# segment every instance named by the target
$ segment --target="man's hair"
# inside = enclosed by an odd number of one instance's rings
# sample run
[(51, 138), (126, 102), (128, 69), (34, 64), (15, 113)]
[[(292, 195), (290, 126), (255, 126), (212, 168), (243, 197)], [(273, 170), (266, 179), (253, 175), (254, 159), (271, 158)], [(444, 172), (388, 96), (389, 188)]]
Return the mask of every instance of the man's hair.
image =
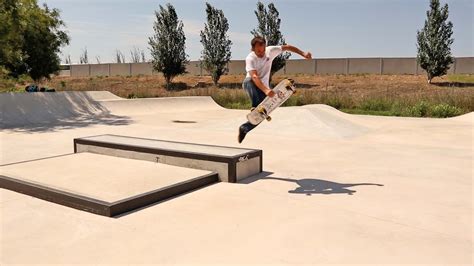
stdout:
[(255, 36), (252, 40), (251, 42), (252, 50), (254, 49), (256, 44), (266, 44), (266, 41), (264, 37), (259, 36)]

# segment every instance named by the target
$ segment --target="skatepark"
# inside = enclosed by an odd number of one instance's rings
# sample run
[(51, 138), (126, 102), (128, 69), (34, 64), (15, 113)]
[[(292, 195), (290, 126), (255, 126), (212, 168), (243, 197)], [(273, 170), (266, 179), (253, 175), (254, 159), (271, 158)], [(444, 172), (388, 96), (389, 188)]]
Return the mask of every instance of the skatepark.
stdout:
[(84, 92), (24, 93), (0, 93), (1, 119), (0, 201), (2, 230), (1, 264), (139, 264), (328, 264), (420, 264), (471, 265), (473, 256), (472, 205), (473, 113), (446, 119), (350, 115), (326, 105), (311, 105), (279, 108), (273, 113), (271, 122), (265, 121), (247, 136), (242, 145), (237, 142), (237, 129), (249, 111), (224, 109), (208, 97), (124, 99), (105, 91)]

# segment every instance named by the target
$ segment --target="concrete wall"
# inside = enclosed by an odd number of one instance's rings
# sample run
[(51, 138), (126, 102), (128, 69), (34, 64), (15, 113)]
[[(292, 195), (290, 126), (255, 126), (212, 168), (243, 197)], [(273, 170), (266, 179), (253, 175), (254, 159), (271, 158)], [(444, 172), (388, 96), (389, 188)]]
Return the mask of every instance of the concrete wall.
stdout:
[(316, 62), (316, 74), (347, 74), (347, 67), (348, 60), (346, 59), (317, 59)]
[(91, 64), (90, 67), (91, 75), (98, 76), (109, 76), (110, 74), (110, 64)]
[[(288, 60), (286, 66), (275, 74), (283, 75), (302, 74), (402, 74), (425, 75), (425, 71), (418, 65), (415, 58), (337, 58), (339, 59)], [(70, 76), (91, 76), (140, 75), (138, 74), (147, 75), (158, 74), (153, 71), (151, 63), (125, 63), (123, 64), (106, 64), (70, 65)], [(448, 74), (474, 74), (474, 57), (463, 57), (455, 59), (455, 63), (449, 68)], [(234, 75), (245, 74), (245, 60), (232, 60), (228, 65), (229, 70), (228, 74)], [(186, 69), (189, 75), (208, 75), (208, 73), (201, 65), (201, 61), (192, 61), (187, 64)], [(65, 71), (61, 75), (68, 75)]]
[(186, 66), (186, 70), (188, 73), (186, 74), (193, 75), (202, 75), (203, 73), (201, 69), (201, 66), (200, 61), (190, 61)]
[(245, 60), (234, 60), (230, 62), (229, 62), (228, 66), (229, 70), (228, 74), (233, 75), (242, 74), (246, 74), (245, 65)]
[(117, 64), (110, 64), (110, 76), (117, 76), (115, 75), (126, 76), (131, 75), (131, 69), (130, 64), (123, 63), (121, 64), (115, 63)]
[(416, 59), (410, 58), (383, 58), (382, 61), (382, 73), (385, 74), (415, 74), (416, 72), (417, 65), (416, 63)]
[(151, 63), (132, 63), (131, 66), (131, 75), (152, 75), (153, 73), (153, 68)]
[(348, 61), (348, 73), (351, 74), (382, 74), (381, 64), (382, 60), (381, 58), (350, 58)]
[(91, 74), (90, 69), (90, 65), (71, 65), (70, 68), (70, 75), (74, 77), (88, 76)]
[(459, 58), (456, 58), (455, 61), (455, 71), (453, 71), (457, 74), (474, 74), (474, 57), (463, 57)]
[(60, 70), (58, 74), (58, 76), (63, 76), (68, 77), (66, 76), (71, 76), (71, 74), (70, 70)]
[(286, 64), (285, 70), (285, 74), (314, 74), (315, 72), (316, 60), (311, 60), (299, 59), (297, 60), (288, 60)]

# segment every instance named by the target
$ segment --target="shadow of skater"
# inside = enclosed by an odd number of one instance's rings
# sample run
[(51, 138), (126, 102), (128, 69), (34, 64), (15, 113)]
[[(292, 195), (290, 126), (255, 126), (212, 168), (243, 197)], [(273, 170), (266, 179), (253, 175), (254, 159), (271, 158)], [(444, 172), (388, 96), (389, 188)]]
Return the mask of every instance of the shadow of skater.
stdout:
[(271, 177), (263, 177), (262, 179), (278, 180), (283, 181), (295, 183), (300, 186), (295, 189), (288, 191), (288, 193), (301, 194), (305, 194), (309, 196), (313, 194), (344, 194), (353, 195), (356, 191), (347, 188), (358, 186), (365, 186), (369, 185), (378, 186), (383, 186), (382, 184), (368, 183), (339, 183), (325, 180), (317, 179), (304, 179), (296, 180), (287, 178)]

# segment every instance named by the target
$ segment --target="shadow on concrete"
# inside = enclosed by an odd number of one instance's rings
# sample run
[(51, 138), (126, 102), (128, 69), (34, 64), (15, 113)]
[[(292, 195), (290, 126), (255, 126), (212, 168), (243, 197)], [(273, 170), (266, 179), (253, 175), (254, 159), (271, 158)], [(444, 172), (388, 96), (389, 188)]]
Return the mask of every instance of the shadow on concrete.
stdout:
[(73, 129), (86, 127), (94, 125), (105, 125), (114, 126), (127, 125), (131, 124), (132, 120), (128, 117), (124, 116), (110, 115), (101, 115), (99, 116), (77, 116), (73, 118), (65, 119), (60, 119), (53, 121), (47, 121), (40, 123), (33, 123), (29, 124), (12, 126), (8, 126), (0, 125), (0, 130), (6, 130), (11, 132), (24, 133), (38, 133), (53, 132), (61, 130)]
[(183, 124), (192, 123), (197, 123), (197, 121), (189, 120), (172, 120), (173, 123), (185, 123)]
[(10, 93), (0, 94), (1, 114), (0, 129), (24, 133), (47, 132), (65, 129), (79, 128), (94, 125), (127, 125), (131, 123), (130, 117), (114, 115), (104, 106), (98, 101), (94, 100), (91, 96), (84, 92), (55, 92), (53, 93)]
[(297, 179), (277, 177), (271, 177), (272, 172), (262, 172), (262, 173), (248, 178), (240, 181), (239, 183), (244, 184), (249, 184), (257, 181), (264, 180), (276, 180), (286, 182), (294, 183), (299, 186), (293, 190), (288, 191), (288, 193), (297, 194), (304, 194), (309, 196), (313, 194), (345, 194), (352, 195), (358, 191), (350, 189), (348, 189), (357, 186), (383, 186), (382, 184), (370, 183), (339, 183), (331, 181), (319, 179), (309, 178)]
[[(292, 190), (288, 191), (288, 193), (297, 194), (304, 194), (310, 196), (313, 194), (323, 194), (327, 195), (332, 194), (345, 194), (352, 195), (358, 191), (348, 189), (357, 186), (385, 186), (381, 184), (369, 183), (340, 183), (319, 179), (306, 178), (302, 179), (296, 179), (276, 177), (270, 177), (274, 173), (265, 171), (262, 173), (249, 177), (238, 182), (240, 184), (249, 184), (257, 181), (266, 180), (275, 180), (294, 183), (300, 186)], [(136, 209), (113, 217), (114, 218), (120, 218), (143, 210), (157, 205), (165, 203), (179, 197), (202, 190), (219, 183), (210, 184), (191, 191), (186, 192), (177, 196)]]

